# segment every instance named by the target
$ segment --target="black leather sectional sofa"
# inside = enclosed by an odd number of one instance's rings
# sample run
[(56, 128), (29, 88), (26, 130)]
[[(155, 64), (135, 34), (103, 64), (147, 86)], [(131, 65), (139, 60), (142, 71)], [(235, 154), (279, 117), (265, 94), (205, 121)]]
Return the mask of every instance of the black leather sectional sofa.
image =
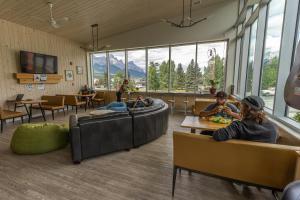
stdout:
[(168, 104), (159, 99), (154, 99), (152, 106), (141, 108), (128, 108), (128, 112), (116, 112), (98, 116), (86, 116), (78, 118), (75, 114), (70, 116), (70, 138), (72, 158), (74, 163), (79, 163), (83, 160), (89, 158), (121, 150), (128, 150), (137, 147), (154, 140), (167, 132), (169, 112)]

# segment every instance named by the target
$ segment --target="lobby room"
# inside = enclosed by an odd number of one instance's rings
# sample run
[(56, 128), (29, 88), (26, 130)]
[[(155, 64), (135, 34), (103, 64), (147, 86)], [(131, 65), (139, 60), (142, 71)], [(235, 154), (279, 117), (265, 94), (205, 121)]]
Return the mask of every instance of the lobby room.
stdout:
[(239, 200), (254, 199), (299, 200), (300, 190), (300, 2), (296, 0), (79, 0), (0, 0), (0, 200), (129, 200), (133, 199), (152, 200), (176, 199), (189, 200)]

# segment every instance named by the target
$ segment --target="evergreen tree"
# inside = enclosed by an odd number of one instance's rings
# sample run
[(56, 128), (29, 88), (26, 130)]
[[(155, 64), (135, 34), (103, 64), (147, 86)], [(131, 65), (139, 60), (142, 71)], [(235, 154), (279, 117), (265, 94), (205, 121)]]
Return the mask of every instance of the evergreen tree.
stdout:
[(159, 72), (160, 88), (162, 90), (166, 90), (168, 89), (169, 81), (169, 64), (164, 61), (163, 61), (159, 68)]
[(186, 91), (194, 91), (195, 87), (196, 77), (196, 71), (194, 59), (193, 58), (187, 68), (186, 75)]
[(175, 67), (175, 63), (172, 59), (170, 65), (170, 74), (171, 72), (170, 77), (170, 87), (171, 89), (175, 88), (175, 81), (176, 73), (175, 69), (176, 65)]
[(262, 75), (262, 89), (265, 90), (266, 90), (272, 87), (276, 87), (277, 76), (278, 72), (278, 64), (279, 62), (278, 57), (273, 57), (269, 62), (264, 65)]
[(153, 62), (151, 62), (148, 68), (148, 76), (149, 90), (153, 90), (155, 91), (159, 89), (160, 87), (159, 76), (157, 72), (157, 70)]
[(177, 68), (176, 71), (175, 79), (174, 84), (174, 89), (179, 90), (184, 90), (185, 88), (185, 74), (181, 63), (179, 63)]

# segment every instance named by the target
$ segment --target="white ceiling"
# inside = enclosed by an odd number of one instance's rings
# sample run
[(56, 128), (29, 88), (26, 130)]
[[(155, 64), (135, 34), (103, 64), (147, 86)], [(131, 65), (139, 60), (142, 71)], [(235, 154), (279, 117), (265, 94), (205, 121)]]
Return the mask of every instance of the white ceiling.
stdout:
[[(19, 24), (43, 31), (48, 32), (85, 44), (91, 40), (91, 35), (90, 24), (98, 23), (100, 27), (100, 34), (102, 38), (124, 32), (158, 22), (163, 18), (172, 18), (181, 15), (182, 9), (182, 0), (52, 0), (54, 7), (53, 13), (55, 18), (69, 17), (71, 19), (64, 26), (58, 29), (54, 29), (50, 27), (47, 21), (49, 18), (49, 9), (47, 5), (47, 0), (0, 0), (0, 18)], [(193, 9), (198, 11), (212, 5), (232, 1), (230, 0), (193, 0), (194, 4)], [(186, 1), (188, 4), (189, 0)]]

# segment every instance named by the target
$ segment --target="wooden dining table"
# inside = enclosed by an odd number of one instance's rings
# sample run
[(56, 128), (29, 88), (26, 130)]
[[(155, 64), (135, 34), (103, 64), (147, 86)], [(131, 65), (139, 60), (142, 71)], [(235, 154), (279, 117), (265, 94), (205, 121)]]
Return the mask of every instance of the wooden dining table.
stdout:
[[(42, 108), (42, 103), (45, 103), (49, 101), (46, 100), (23, 100), (16, 103), (23, 104), (24, 104), (26, 108), (27, 113), (29, 117), (28, 119), (28, 123), (30, 123), (32, 119), (32, 105), (38, 105), (43, 117), (44, 121), (46, 121), (45, 112)], [(29, 105), (29, 112), (28, 110), (27, 105)]]
[(191, 133), (195, 133), (196, 131), (196, 129), (201, 130), (208, 130), (213, 131), (218, 130), (218, 129), (227, 127), (230, 124), (222, 124), (213, 122), (208, 120), (209, 119), (199, 117), (197, 116), (186, 116), (183, 122), (181, 123), (181, 127), (188, 128), (192, 129), (191, 130)]

